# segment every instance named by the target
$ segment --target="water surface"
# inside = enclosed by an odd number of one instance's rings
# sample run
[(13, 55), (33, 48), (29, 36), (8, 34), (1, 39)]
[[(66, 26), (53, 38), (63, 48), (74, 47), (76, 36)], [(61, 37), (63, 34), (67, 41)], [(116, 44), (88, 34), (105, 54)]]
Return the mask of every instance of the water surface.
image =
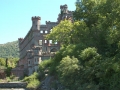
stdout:
[(21, 88), (0, 88), (0, 90), (25, 90), (27, 89)]

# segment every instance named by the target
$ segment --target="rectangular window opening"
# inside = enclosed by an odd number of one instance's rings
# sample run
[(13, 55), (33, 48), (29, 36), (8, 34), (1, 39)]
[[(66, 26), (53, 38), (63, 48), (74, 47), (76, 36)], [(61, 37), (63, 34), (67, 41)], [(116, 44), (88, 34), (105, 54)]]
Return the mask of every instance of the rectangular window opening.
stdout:
[(41, 33), (43, 33), (42, 29), (40, 32)]
[(30, 65), (30, 60), (29, 63)]
[(47, 43), (47, 40), (45, 40), (45, 43)]
[(49, 43), (52, 44), (52, 40), (49, 40)]
[(48, 31), (45, 31), (45, 33), (48, 33)]
[(42, 40), (39, 40), (39, 45), (42, 45)]
[(58, 44), (56, 41), (55, 44)]

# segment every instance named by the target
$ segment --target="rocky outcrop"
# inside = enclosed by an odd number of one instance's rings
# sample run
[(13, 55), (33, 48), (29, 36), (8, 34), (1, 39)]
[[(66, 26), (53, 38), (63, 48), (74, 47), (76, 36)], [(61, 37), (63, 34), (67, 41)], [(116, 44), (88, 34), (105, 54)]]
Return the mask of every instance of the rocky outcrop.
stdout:
[(59, 82), (55, 76), (46, 76), (46, 78), (42, 81), (40, 87), (36, 90), (64, 90), (64, 88)]

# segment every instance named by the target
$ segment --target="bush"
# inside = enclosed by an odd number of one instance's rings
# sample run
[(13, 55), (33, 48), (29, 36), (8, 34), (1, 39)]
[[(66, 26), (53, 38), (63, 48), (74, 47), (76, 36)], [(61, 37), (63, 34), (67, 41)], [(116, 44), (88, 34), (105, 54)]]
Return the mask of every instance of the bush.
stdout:
[(38, 73), (35, 72), (35, 73), (29, 76), (24, 78), (25, 79), (21, 80), (27, 82), (27, 88), (37, 88), (40, 84), (40, 80), (39, 82), (38, 75), (39, 77)]
[(51, 59), (47, 60), (45, 60), (41, 62), (39, 66), (39, 70), (42, 71), (46, 69), (48, 67), (50, 67), (51, 63)]
[(27, 86), (27, 88), (36, 88), (40, 85), (40, 81), (37, 79), (32, 79), (34, 80), (30, 80)]
[(81, 53), (80, 57), (84, 60), (89, 60), (95, 56), (97, 55), (97, 51), (96, 48), (93, 48), (89, 47), (85, 49), (81, 52)]
[(15, 78), (18, 78), (13, 75), (12, 75), (8, 77), (6, 77), (7, 82), (16, 81), (17, 81), (19, 80)]
[(40, 75), (40, 79), (42, 79), (46, 76), (44, 75), (49, 73), (49, 69), (51, 65), (52, 61), (50, 58), (49, 60), (45, 60), (40, 63), (39, 67)]
[(12, 74), (11, 73), (12, 67), (7, 67), (6, 71), (5, 71), (8, 77)]

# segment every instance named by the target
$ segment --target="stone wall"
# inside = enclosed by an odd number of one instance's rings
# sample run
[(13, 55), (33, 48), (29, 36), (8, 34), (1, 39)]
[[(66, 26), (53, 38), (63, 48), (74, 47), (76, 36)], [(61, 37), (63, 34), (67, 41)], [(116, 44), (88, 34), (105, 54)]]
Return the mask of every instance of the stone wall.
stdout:
[(22, 82), (13, 82), (11, 83), (0, 83), (0, 88), (26, 88), (27, 84), (28, 83)]

